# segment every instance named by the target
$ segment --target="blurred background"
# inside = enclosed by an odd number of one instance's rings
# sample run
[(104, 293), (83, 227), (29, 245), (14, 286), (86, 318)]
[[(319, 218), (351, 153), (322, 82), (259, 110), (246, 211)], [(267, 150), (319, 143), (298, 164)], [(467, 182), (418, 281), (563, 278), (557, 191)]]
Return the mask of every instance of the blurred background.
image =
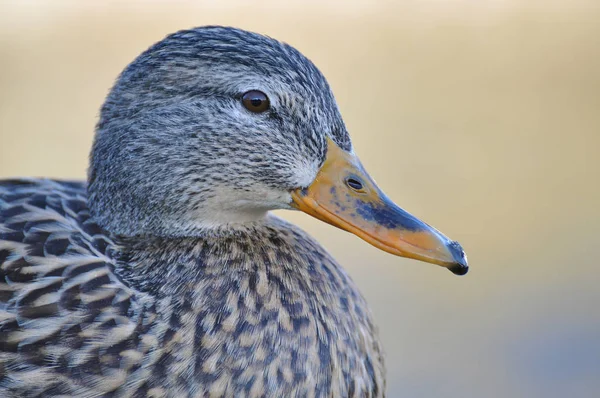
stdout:
[(460, 278), (438, 267), (388, 255), (352, 236), (302, 214), (280, 213), (314, 235), (346, 267), (372, 306), (386, 351), (389, 397), (600, 397), (600, 159), (600, 1), (537, 0), (271, 1), (9, 1), (0, 1), (0, 176), (42, 176), (85, 179), (87, 158), (100, 105), (120, 70), (144, 49), (175, 30), (208, 24), (230, 25), (263, 33), (294, 45), (317, 64), (330, 81), (361, 160), (383, 189), (400, 205), (462, 243), (469, 256), (472, 272)]

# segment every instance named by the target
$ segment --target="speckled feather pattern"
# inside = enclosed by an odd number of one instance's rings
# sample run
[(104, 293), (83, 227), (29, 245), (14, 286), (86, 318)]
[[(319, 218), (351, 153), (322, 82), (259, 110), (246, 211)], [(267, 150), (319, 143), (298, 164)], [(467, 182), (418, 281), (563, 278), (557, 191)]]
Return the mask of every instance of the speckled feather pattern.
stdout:
[[(170, 235), (194, 235), (211, 221), (216, 212), (239, 221), (241, 215), (231, 211), (250, 202), (262, 209), (280, 208), (280, 193), (310, 184), (325, 158), (327, 136), (345, 149), (351, 149), (349, 136), (328, 83), (315, 65), (291, 46), (258, 34), (222, 27), (204, 27), (173, 34), (146, 50), (124, 70), (106, 99), (100, 115), (89, 174), (89, 187), (91, 211), (102, 226), (123, 234), (148, 233), (158, 229)], [(240, 99), (245, 91), (258, 89), (270, 96), (271, 108), (263, 114), (253, 114), (243, 108)], [(235, 201), (241, 194), (245, 202)]]
[(36, 180), (0, 183), (0, 389), (2, 396), (15, 397), (31, 396), (214, 397), (380, 397), (384, 392), (382, 355), (368, 308), (349, 277), (319, 245), (300, 230), (274, 217), (229, 235), (204, 238), (112, 238), (90, 218), (84, 184)]
[[(381, 397), (385, 395), (384, 369), (380, 346), (367, 304), (343, 269), (313, 240), (297, 228), (267, 214), (270, 209), (290, 209), (291, 191), (311, 185), (325, 159), (328, 137), (347, 152), (353, 148), (328, 83), (315, 66), (294, 48), (271, 38), (233, 28), (203, 27), (174, 33), (142, 53), (121, 73), (102, 107), (91, 154), (87, 183), (44, 180), (16, 180), (0, 182), (0, 397), (30, 397)], [(247, 90), (261, 90), (271, 99), (269, 111), (258, 114), (245, 109), (240, 99)]]

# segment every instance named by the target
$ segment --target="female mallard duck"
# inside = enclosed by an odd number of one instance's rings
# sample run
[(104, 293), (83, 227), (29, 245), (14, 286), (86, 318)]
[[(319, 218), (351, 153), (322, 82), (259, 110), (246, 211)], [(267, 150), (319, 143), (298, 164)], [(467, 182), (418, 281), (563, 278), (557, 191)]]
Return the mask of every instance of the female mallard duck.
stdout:
[(203, 27), (173, 34), (144, 52), (121, 74), (102, 108), (92, 152), (88, 183), (31, 179), (0, 182), (0, 396), (255, 397), (380, 397), (385, 395), (384, 368), (380, 345), (367, 304), (347, 274), (319, 244), (297, 228), (267, 213), (273, 209), (298, 209), (345, 230), (390, 253), (441, 265), (460, 275), (467, 272), (467, 260), (459, 244), (397, 207), (382, 193), (358, 162), (329, 86), (317, 68), (294, 48), (272, 39), (233, 28)]

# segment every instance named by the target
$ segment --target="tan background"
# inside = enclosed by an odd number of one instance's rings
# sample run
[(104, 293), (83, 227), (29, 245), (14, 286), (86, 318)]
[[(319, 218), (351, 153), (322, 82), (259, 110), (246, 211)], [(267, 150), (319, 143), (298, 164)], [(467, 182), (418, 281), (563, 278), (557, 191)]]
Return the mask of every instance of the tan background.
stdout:
[(283, 214), (313, 234), (346, 266), (373, 307), (387, 354), (389, 396), (394, 397), (600, 397), (600, 267), (599, 263), (600, 209), (600, 2), (504, 0), (337, 1), (200, 2), (122, 1), (101, 2), (29, 1), (0, 2), (0, 176), (46, 176), (83, 179), (99, 106), (119, 71), (144, 49), (174, 30), (206, 24), (232, 25), (264, 33), (291, 43), (313, 60), (330, 80), (362, 161), (393, 200), (464, 244), (471, 263), (471, 272), (461, 279), (438, 267), (395, 257), (378, 251), (355, 237), (299, 214)]

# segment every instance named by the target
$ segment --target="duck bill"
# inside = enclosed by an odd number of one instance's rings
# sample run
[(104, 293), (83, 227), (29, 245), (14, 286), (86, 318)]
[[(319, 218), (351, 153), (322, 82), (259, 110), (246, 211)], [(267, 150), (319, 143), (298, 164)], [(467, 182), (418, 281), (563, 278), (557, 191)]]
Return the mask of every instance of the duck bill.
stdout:
[(380, 249), (395, 255), (415, 259), (445, 267), (457, 275), (464, 275), (468, 270), (466, 255), (458, 243), (449, 239), (432, 227), (402, 209), (388, 199), (364, 169), (358, 158), (352, 153), (345, 151), (328, 138), (328, 148), (325, 161), (314, 181), (309, 187), (292, 191), (292, 206), (318, 219), (352, 233)]

